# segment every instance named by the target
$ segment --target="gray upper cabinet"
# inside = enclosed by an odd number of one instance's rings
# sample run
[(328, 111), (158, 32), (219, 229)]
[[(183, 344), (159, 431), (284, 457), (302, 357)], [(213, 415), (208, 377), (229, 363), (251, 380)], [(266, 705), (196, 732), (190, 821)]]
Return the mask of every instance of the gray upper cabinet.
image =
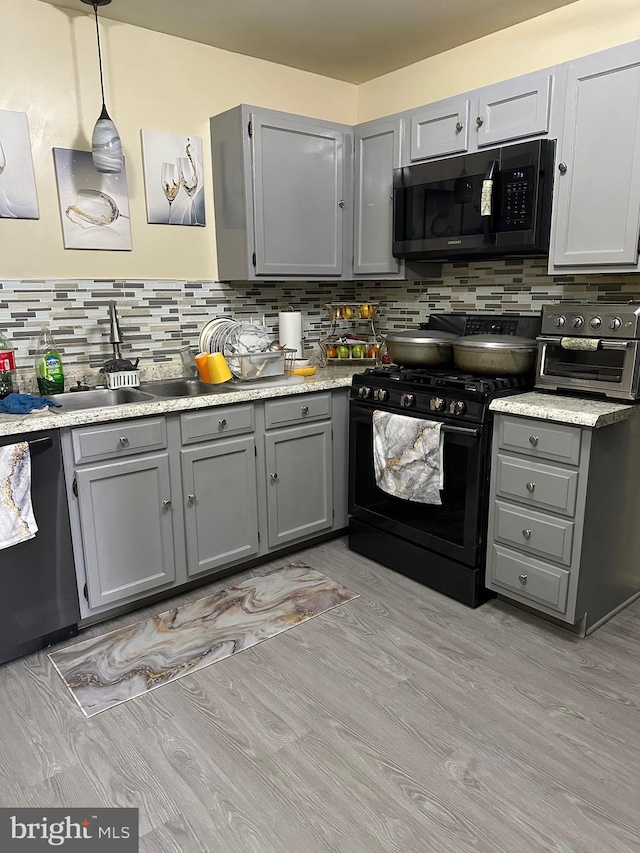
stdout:
[(463, 153), (469, 150), (469, 122), (471, 103), (469, 98), (462, 96), (448, 99), (416, 110), (411, 119), (411, 132), (410, 157), (412, 161)]
[(475, 151), (484, 147), (498, 145), (525, 138), (549, 134), (551, 128), (552, 112), (552, 98), (556, 76), (555, 68), (525, 75), (416, 109), (411, 119), (411, 135), (410, 160), (415, 161)]
[(576, 272), (628, 272), (638, 269), (638, 241), (640, 225), (640, 41), (568, 63), (564, 126), (557, 157), (549, 272), (569, 272), (575, 267)]
[(210, 121), (214, 183), (214, 194), (219, 278), (223, 280), (290, 279), (351, 277), (352, 247), (352, 127), (299, 116), (242, 105), (215, 117)]
[(403, 264), (392, 255), (393, 204), (393, 170), (402, 166), (402, 148), (405, 137), (405, 118), (399, 117), (365, 123), (355, 128), (354, 196), (354, 258), (353, 271), (356, 276), (383, 275), (387, 278), (401, 276)]
[(225, 440), (217, 440), (201, 446), (181, 450), (181, 460), (187, 555), (187, 573), (191, 578), (257, 556), (258, 544), (257, 493), (254, 437), (250, 436)]
[(168, 452), (146, 454), (128, 459), (79, 469), (76, 474), (79, 510), (89, 605), (92, 609), (132, 600), (173, 584), (176, 573), (174, 545), (173, 513)]

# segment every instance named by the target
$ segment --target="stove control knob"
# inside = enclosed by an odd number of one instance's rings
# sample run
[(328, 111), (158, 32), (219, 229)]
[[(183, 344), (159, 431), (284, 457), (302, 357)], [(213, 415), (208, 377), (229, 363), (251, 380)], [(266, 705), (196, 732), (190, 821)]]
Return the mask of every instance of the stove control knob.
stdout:
[(414, 406), (416, 401), (415, 395), (411, 394), (404, 393), (401, 395), (400, 402), (401, 406), (407, 408)]
[(571, 324), (574, 329), (581, 329), (584, 325), (584, 321), (583, 317), (579, 316), (576, 316), (572, 318)]
[(462, 401), (456, 401), (450, 403), (449, 408), (449, 413), (456, 415), (462, 415), (466, 410), (466, 404)]
[(361, 386), (358, 390), (358, 397), (361, 399), (365, 399), (371, 396), (371, 392), (372, 393), (370, 388), (365, 386)]
[(565, 327), (566, 323), (566, 318), (562, 315), (561, 315), (556, 318), (555, 324), (557, 328), (561, 328)]
[(602, 324), (602, 319), (598, 316), (593, 316), (589, 321), (589, 326), (594, 330), (601, 328)]
[(389, 396), (389, 392), (385, 389), (377, 389), (374, 393), (374, 398), (381, 402), (388, 400)]
[(609, 325), (611, 330), (616, 331), (620, 329), (622, 325), (622, 321), (620, 318), (616, 317), (611, 320)]
[(440, 412), (444, 411), (445, 407), (445, 401), (441, 398), (437, 397), (435, 398), (431, 398), (430, 403), (430, 409), (434, 411)]

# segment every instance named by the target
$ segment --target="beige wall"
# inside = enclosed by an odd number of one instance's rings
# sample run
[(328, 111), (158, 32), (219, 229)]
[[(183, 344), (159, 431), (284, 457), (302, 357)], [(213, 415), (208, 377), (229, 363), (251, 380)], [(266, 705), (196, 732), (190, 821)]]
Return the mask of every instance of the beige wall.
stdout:
[(425, 104), (463, 92), (640, 38), (640, 3), (636, 0), (578, 0), (568, 6), (438, 55), (358, 86), (358, 121), (365, 121)]
[(3, 219), (0, 225), (0, 279), (106, 278), (217, 279), (211, 169), (204, 174), (207, 185), (207, 226), (203, 228), (146, 224), (140, 128), (202, 136), (205, 167), (210, 163), (208, 117), (244, 102), (351, 124), (356, 120), (357, 86), (108, 20), (100, 21), (107, 105), (122, 137), (127, 165), (133, 252), (63, 250), (52, 150), (53, 146), (89, 150), (92, 130), (100, 109), (100, 98), (95, 27), (92, 17), (33, 0), (0, 0), (0, 108), (28, 113), (40, 212), (39, 221)]

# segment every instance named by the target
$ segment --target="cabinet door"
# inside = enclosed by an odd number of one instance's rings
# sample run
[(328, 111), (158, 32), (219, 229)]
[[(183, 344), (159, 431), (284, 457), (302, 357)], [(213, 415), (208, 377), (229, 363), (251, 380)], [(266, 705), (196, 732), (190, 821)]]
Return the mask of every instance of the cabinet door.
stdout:
[(411, 119), (411, 147), (410, 152), (411, 160), (414, 161), (466, 152), (469, 147), (469, 131), (470, 99), (455, 98), (444, 101), (416, 110)]
[(637, 268), (640, 215), (640, 45), (633, 45), (578, 60), (569, 64), (563, 138), (559, 153), (555, 184), (552, 247), (552, 263), (555, 267), (576, 266), (605, 266), (607, 271)]
[(206, 446), (181, 450), (181, 462), (187, 550), (187, 572), (192, 577), (257, 555), (258, 548), (257, 488), (255, 466), (255, 449), (253, 436), (225, 441), (216, 441)]
[(332, 527), (332, 476), (331, 453), (331, 425), (326, 422), (268, 432), (265, 437), (267, 477), (268, 546), (275, 549), (292, 541), (309, 537)]
[(401, 166), (401, 144), (404, 127), (404, 118), (388, 121), (382, 121), (369, 124), (363, 129), (356, 130), (355, 145), (354, 274), (399, 274), (400, 262), (392, 256), (393, 204), (393, 170)]
[(270, 119), (267, 114), (252, 113), (252, 150), (254, 182), (255, 264), (256, 275), (317, 275), (340, 276), (343, 268), (343, 219), (346, 207), (344, 155), (344, 135), (342, 131), (322, 127), (321, 123), (303, 119)]
[(76, 472), (89, 605), (93, 608), (135, 598), (172, 584), (175, 580), (174, 538), (168, 453), (162, 453), (86, 468)]
[(472, 122), (476, 122), (478, 147), (498, 144), (511, 140), (545, 134), (549, 131), (552, 84), (552, 74), (546, 73), (520, 77), (487, 87), (479, 91), (477, 116), (472, 116)]

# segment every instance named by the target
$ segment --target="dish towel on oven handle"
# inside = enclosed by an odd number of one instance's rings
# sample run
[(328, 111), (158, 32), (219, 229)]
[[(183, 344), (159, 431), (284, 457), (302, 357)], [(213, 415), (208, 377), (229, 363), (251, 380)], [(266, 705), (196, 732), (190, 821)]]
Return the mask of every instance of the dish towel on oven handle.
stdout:
[(441, 422), (432, 421), (375, 410), (373, 414), (373, 450), (376, 485), (388, 494), (408, 501), (434, 505), (442, 505), (440, 491), (443, 487), (443, 435)]
[(4, 549), (24, 541), (34, 538), (38, 530), (33, 511), (31, 495), (31, 458), (27, 441), (0, 447), (0, 549)]

